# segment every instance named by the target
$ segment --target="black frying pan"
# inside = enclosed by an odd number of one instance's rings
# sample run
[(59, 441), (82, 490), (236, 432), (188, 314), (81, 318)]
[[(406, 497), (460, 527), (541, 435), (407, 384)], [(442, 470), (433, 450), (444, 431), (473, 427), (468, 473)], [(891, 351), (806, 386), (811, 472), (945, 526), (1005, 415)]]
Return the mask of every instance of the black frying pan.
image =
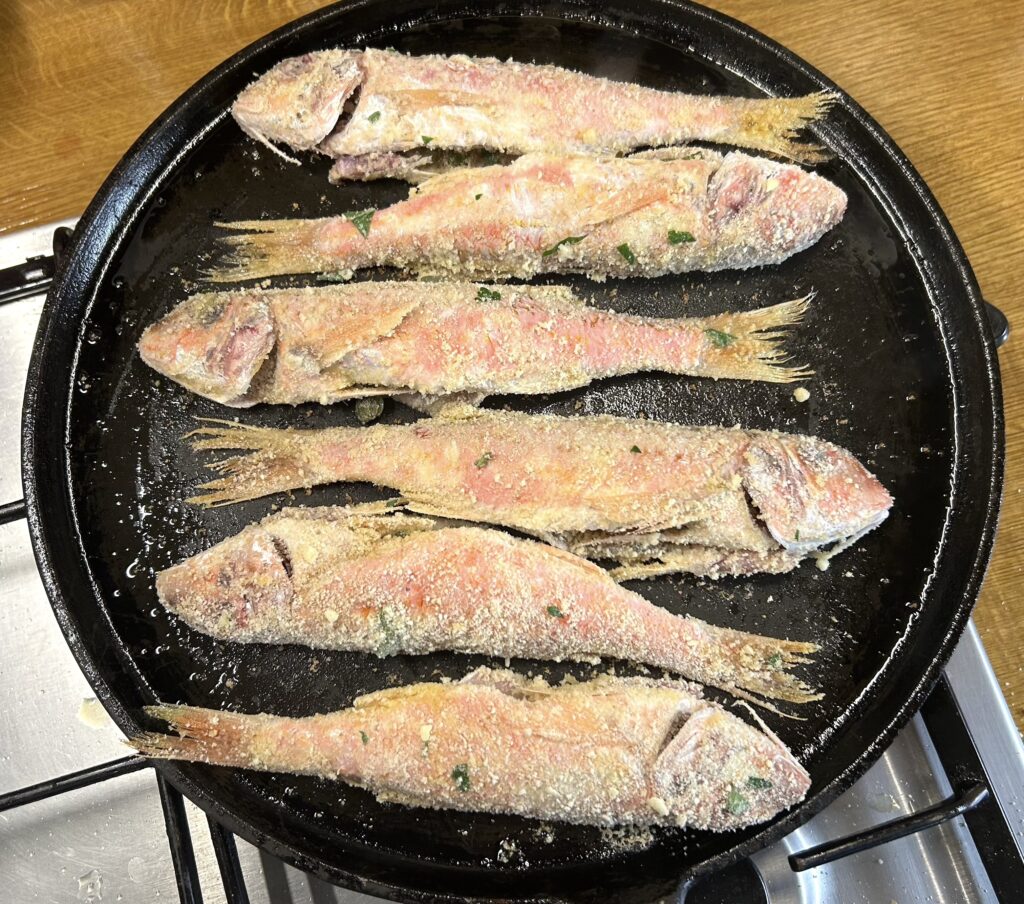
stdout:
[[(809, 403), (797, 404), (788, 387), (640, 375), (607, 381), (581, 391), (506, 403), (530, 411), (610, 413), (815, 433), (847, 447), (872, 467), (897, 499), (890, 519), (822, 573), (807, 564), (793, 574), (713, 583), (670, 577), (638, 586), (647, 597), (668, 608), (748, 630), (817, 640), (824, 648), (809, 676), (828, 693), (823, 703), (802, 709), (807, 721), (767, 720), (806, 764), (815, 782), (806, 802), (768, 825), (728, 834), (671, 831), (614, 839), (593, 828), (553, 826), (550, 835), (531, 820), (419, 810), (379, 804), (367, 792), (328, 782), (181, 764), (160, 765), (170, 782), (240, 835), (333, 882), (400, 899), (551, 899), (642, 901), (755, 850), (798, 825), (856, 780), (921, 703), (954, 645), (978, 591), (996, 524), (1003, 450), (999, 384), (992, 343), (974, 277), (945, 217), (909, 163), (858, 105), (845, 96), (817, 133), (836, 158), (819, 170), (847, 190), (851, 201), (844, 222), (815, 247), (772, 269), (601, 284), (566, 279), (598, 304), (646, 314), (701, 313), (766, 304), (817, 289), (811, 315), (790, 344), (796, 357), (818, 369)], [(43, 580), (69, 644), (99, 696), (125, 733), (145, 727), (139, 707), (157, 700), (301, 715), (343, 707), (361, 692), (444, 675), (458, 677), (485, 659), (447, 654), (387, 659), (285, 647), (236, 647), (193, 633), (157, 606), (152, 574), (267, 514), (277, 498), (206, 512), (182, 503), (204, 472), (181, 438), (199, 415), (223, 416), (226, 411), (158, 377), (141, 364), (133, 348), (142, 329), (182, 299), (213, 252), (216, 220), (325, 214), (385, 204), (407, 191), (397, 184), (329, 186), (326, 157), (292, 167), (244, 137), (225, 113), (233, 97), (252, 77), (286, 56), (331, 46), (392, 46), (408, 52), (460, 52), (549, 62), (660, 87), (714, 93), (795, 95), (834, 85), (758, 33), (703, 8), (660, 0), (505, 2), (501, 0), (361, 0), (320, 12), (275, 33), (227, 61), (176, 102), (123, 158), (82, 218), (43, 313), (28, 381), (24, 421), (24, 479), (32, 536)], [(317, 426), (355, 423), (349, 405), (260, 409), (242, 413), (250, 424)], [(380, 498), (380, 491), (361, 486), (321, 488), (295, 502), (308, 504)], [(519, 661), (515, 667), (557, 676), (565, 669)], [(390, 403), (385, 421), (407, 421), (412, 413)], [(506, 839), (516, 844), (513, 857), (497, 857)], [(580, 678), (599, 670), (578, 665)]]

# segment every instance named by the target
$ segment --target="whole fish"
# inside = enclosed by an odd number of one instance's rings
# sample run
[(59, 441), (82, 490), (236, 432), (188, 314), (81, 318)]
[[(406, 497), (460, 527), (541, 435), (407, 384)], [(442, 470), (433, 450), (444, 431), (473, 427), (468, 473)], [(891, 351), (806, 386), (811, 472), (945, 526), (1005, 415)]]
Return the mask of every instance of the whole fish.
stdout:
[(484, 286), (468, 283), (363, 282), (344, 286), (272, 290), (253, 289), (193, 295), (143, 334), (138, 346), (142, 359), (154, 369), (207, 398), (240, 408), (262, 403), (334, 402), (341, 399), (393, 394), (422, 409), (452, 398), (475, 403), (494, 393), (537, 394), (582, 387), (595, 379), (646, 370), (712, 377), (788, 382), (809, 376), (807, 369), (781, 365), (780, 332), (803, 316), (807, 298), (749, 312), (690, 319), (660, 319), (631, 316), (586, 307), (568, 288), (553, 286)]
[(701, 696), (692, 686), (667, 680), (609, 677), (555, 687), (505, 671), (478, 669), (457, 683), (422, 683), (380, 691), (357, 698), (349, 709), (305, 718), (246, 714), (174, 705), (146, 707), (149, 714), (166, 722), (175, 734), (145, 733), (129, 742), (146, 757), (182, 759), (240, 768), (318, 776), (364, 786), (383, 801), (421, 807), (507, 814), (588, 825), (665, 825), (724, 831), (764, 821), (804, 798), (811, 782), (807, 773), (777, 736), (757, 729)]
[(232, 281), (292, 273), (337, 272), (345, 276), (364, 267), (394, 266), (429, 276), (531, 277), (541, 273), (581, 273), (598, 280), (608, 277), (647, 277), (698, 270), (739, 269), (778, 263), (813, 244), (842, 219), (847, 197), (834, 183), (794, 166), (734, 152), (724, 156), (707, 150), (679, 154), (618, 158), (527, 154), (510, 165), (457, 170), (431, 178), (412, 190), (408, 199), (381, 210), (363, 210), (329, 218), (238, 221), (220, 225), (245, 232), (223, 238), (231, 253), (208, 276), (217, 281)]
[(376, 652), (380, 656), (427, 653), (442, 650), (498, 656), (561, 660), (615, 657), (674, 671), (683, 676), (760, 702), (759, 696), (802, 704), (821, 697), (787, 671), (818, 648), (813, 644), (780, 640), (714, 626), (693, 618), (675, 616), (615, 583), (608, 573), (589, 562), (552, 547), (490, 529), (446, 525), (431, 518), (381, 513), (383, 505), (373, 507), (286, 509), (157, 575), (156, 586), (161, 603), (196, 629), (225, 641), (299, 644), (317, 648)]
[(279, 153), (275, 141), (296, 150), (315, 149), (337, 159), (332, 178), (413, 177), (436, 150), (466, 152), (482, 149), (515, 155), (536, 152), (612, 155), (642, 148), (708, 141), (765, 151), (804, 162), (822, 160), (820, 147), (795, 141), (797, 130), (825, 113), (833, 99), (825, 92), (787, 99), (702, 96), (658, 90), (581, 74), (558, 67), (462, 56), (409, 56), (391, 50), (326, 50), (282, 61), (243, 91), (232, 106), (232, 115), (247, 134)]
[(833, 544), (842, 549), (884, 520), (893, 501), (882, 485), (847, 451), (815, 437), (719, 427), (697, 427), (613, 417), (563, 417), (479, 411), (459, 416), (447, 415), (410, 424), (315, 430), (270, 429), (224, 422), (194, 430), (195, 448), (250, 450), (212, 466), (224, 476), (199, 487), (203, 492), (190, 501), (211, 505), (235, 502), (277, 492), (342, 481), (364, 481), (397, 489), (414, 512), (510, 526), (589, 558), (615, 560), (621, 565), (613, 574), (623, 579), (680, 571), (712, 576), (788, 571), (804, 556), (820, 554)]

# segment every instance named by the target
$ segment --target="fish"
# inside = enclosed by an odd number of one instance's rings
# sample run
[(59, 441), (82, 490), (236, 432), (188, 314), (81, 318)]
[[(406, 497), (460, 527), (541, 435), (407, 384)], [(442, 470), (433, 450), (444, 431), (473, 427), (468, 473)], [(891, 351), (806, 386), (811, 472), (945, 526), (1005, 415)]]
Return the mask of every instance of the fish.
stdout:
[(413, 55), (369, 48), (365, 50), (332, 49), (285, 59), (240, 92), (230, 111), (243, 132), (288, 159), (295, 159), (277, 147), (280, 143), (295, 151), (315, 150), (337, 160), (332, 179), (409, 178), (437, 152), (467, 153), (475, 151), (519, 155), (533, 152), (616, 155), (647, 147), (676, 146), (699, 140), (761, 151), (806, 163), (820, 162), (826, 156), (819, 145), (797, 140), (797, 131), (826, 114), (835, 97), (826, 91), (792, 98), (752, 98), (692, 95), (599, 78), (558, 67), (465, 56)]
[(619, 563), (611, 574), (622, 580), (681, 571), (712, 577), (787, 572), (807, 556), (829, 556), (845, 548), (885, 520), (893, 500), (885, 488), (850, 452), (816, 437), (737, 428), (701, 427), (609, 416), (560, 417), (478, 409), (444, 414), (410, 424), (312, 430), (276, 429), (216, 420), (205, 422), (189, 436), (196, 450), (246, 450), (210, 466), (221, 476), (202, 485), (190, 502), (209, 506), (232, 503), (284, 491), (344, 481), (362, 481), (397, 490), (409, 511), (513, 528), (587, 558)]
[(822, 697), (788, 671), (818, 649), (815, 644), (764, 637), (669, 613), (615, 582), (606, 571), (563, 550), (488, 528), (447, 523), (434, 518), (387, 511), (380, 505), (350, 507), (286, 508), (160, 573), (155, 578), (160, 603), (195, 629), (225, 642), (295, 644), (321, 649), (373, 652), (382, 657), (440, 651), (552, 660), (614, 657), (664, 669), (758, 703), (764, 698), (803, 704)]
[(358, 270), (389, 265), (424, 277), (526, 280), (545, 273), (579, 273), (596, 280), (747, 268), (776, 264), (813, 245), (842, 219), (847, 201), (844, 191), (827, 179), (794, 166), (738, 152), (697, 151), (622, 158), (527, 154), (510, 164), (461, 169), (433, 177), (412, 189), (407, 199), (378, 210), (366, 209), (326, 218), (249, 220), (217, 224), (234, 232), (219, 239), (224, 252), (205, 274), (207, 281), (228, 282), (297, 273), (324, 273), (346, 278)]
[(340, 400), (391, 394), (424, 411), (450, 401), (477, 404), (489, 395), (551, 393), (585, 386), (595, 379), (651, 369), (688, 375), (787, 383), (812, 375), (806, 367), (784, 366), (780, 341), (784, 328), (800, 321), (810, 297), (748, 312), (684, 319), (636, 317), (587, 307), (569, 288), (558, 286), (492, 286), (464, 283), (362, 282), (356, 284), (271, 290), (258, 289), (194, 294), (143, 333), (138, 345), (141, 359), (155, 370), (204, 397), (239, 409), (257, 404), (333, 403)]
[(180, 759), (244, 769), (316, 776), (365, 787), (381, 801), (413, 807), (505, 814), (585, 825), (679, 826), (722, 832), (766, 821), (805, 797), (811, 777), (777, 736), (702, 698), (698, 688), (672, 680), (605, 676), (590, 681), (554, 686), (507, 671), (480, 668), (456, 682), (411, 684), (360, 696), (346, 709), (302, 718), (265, 714), (248, 714), (168, 704), (145, 707), (148, 715), (167, 724), (165, 731), (139, 733), (128, 742), (146, 758)]

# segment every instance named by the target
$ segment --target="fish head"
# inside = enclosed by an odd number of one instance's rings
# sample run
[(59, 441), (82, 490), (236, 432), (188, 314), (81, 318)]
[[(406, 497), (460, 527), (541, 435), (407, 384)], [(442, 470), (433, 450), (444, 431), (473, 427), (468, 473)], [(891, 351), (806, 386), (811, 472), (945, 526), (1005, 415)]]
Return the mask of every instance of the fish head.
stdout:
[(156, 580), (157, 594), (162, 604), (192, 627), (220, 639), (236, 641), (254, 641), (262, 639), (266, 631), (276, 625), (281, 614), (287, 612), (294, 593), (287, 553), (268, 531), (256, 524), (234, 536), (158, 574)]
[(252, 404), (244, 399), (259, 370), (267, 360), (275, 344), (275, 325), (270, 305), (266, 300), (239, 293), (202, 293), (190, 297), (165, 317), (145, 330), (139, 342), (141, 359), (152, 368), (200, 395), (225, 404), (242, 407)]
[(734, 715), (712, 705), (691, 714), (660, 753), (654, 765), (653, 785), (666, 820), (674, 820), (677, 824), (718, 831), (738, 828), (770, 819), (783, 809), (803, 799), (810, 785), (809, 775), (787, 748), (769, 732), (759, 731)]
[(722, 257), (721, 267), (749, 267), (751, 258), (763, 263), (780, 262), (791, 255), (812, 245), (841, 220), (846, 210), (847, 196), (838, 186), (824, 178), (793, 165), (732, 151), (725, 156), (708, 183), (709, 215), (716, 233), (716, 245)]
[(357, 51), (332, 50), (307, 54), (284, 60), (262, 76), (240, 93), (230, 110), (238, 125), (250, 136), (264, 144), (282, 143), (296, 150), (304, 150), (314, 148), (333, 131), (343, 112), (346, 101), (363, 81), (362, 54)]
[(892, 497), (881, 483), (847, 450), (813, 437), (782, 434), (761, 434), (746, 450), (742, 478), (744, 488), (770, 534), (788, 551), (806, 555), (835, 544), (844, 547), (884, 521), (893, 503)]

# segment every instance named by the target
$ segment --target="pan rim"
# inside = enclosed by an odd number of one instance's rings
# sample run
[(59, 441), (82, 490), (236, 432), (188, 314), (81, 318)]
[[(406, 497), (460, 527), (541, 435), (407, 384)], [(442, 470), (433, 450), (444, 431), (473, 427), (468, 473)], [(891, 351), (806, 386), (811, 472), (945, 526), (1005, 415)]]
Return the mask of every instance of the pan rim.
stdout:
[[(53, 414), (61, 421), (60, 442), (67, 443), (67, 406), (47, 404), (52, 393), (68, 399), (71, 387), (44, 387), (41, 378), (55, 332), (77, 330), (57, 304), (74, 285), (73, 272), (95, 272), (97, 264), (109, 259), (131, 229), (145, 198), (159, 186), (137, 172), (138, 159), (172, 148), (184, 154), (202, 135), (184, 135), (174, 117), (229, 73), (245, 68), (250, 58), (287, 42), (293, 35), (314, 28), (341, 13), (350, 14), (379, 0), (357, 0), (320, 9), (265, 36), (222, 63), (177, 99), (131, 147), (104, 183), (82, 217), (60, 272), (55, 276), (39, 326), (26, 385), (22, 432), (23, 476), (30, 533), (40, 575), (59, 624), (78, 663), (100, 699), (122, 729), (139, 728), (132, 714), (122, 703), (88, 647), (80, 627), (64, 605), (66, 576), (57, 573), (54, 553), (61, 532), (69, 533), (79, 550), (81, 541), (65, 458), (41, 460), (40, 449), (54, 452)], [(937, 232), (935, 241), (950, 258), (961, 280), (957, 289), (967, 301), (973, 329), (979, 336), (986, 398), (977, 400), (977, 408), (989, 418), (969, 425), (985, 432), (987, 460), (975, 461), (977, 490), (983, 483), (988, 494), (976, 539), (976, 550), (951, 619), (932, 660), (876, 739), (834, 778), (796, 808), (743, 841), (678, 874), (681, 880), (720, 868), (767, 845), (807, 820), (852, 784), (880, 754), (916, 710), (938, 677), (963, 629), (981, 585), (993, 542), (1002, 487), (1003, 423), (998, 367), (976, 280), (950, 224), (920, 176), (880, 126), (841, 89), (780, 45), (733, 19), (695, 4), (666, 0), (648, 0), (670, 18), (683, 12), (707, 27), (724, 30), (759, 47), (819, 87), (837, 92), (842, 106), (913, 191)], [(275, 840), (268, 841), (248, 819), (228, 808), (177, 764), (162, 763), (157, 766), (175, 787), (242, 837), (265, 848), (286, 861), (349, 888), (402, 900), (476, 901), (498, 897), (446, 895), (369, 880)], [(593, 9), (588, 0), (565, 0), (559, 8), (543, 2), (518, 5), (507, 15), (521, 17), (551, 16), (570, 20)], [(473, 7), (455, 0), (434, 5), (434, 13), (422, 21), (442, 21), (473, 13)], [(925, 279), (928, 261), (916, 251), (914, 255)], [(953, 472), (963, 470), (959, 442)], [(82, 298), (73, 314), (81, 313), (92, 300)], [(896, 205), (884, 204), (889, 215), (898, 216)], [(551, 900), (542, 894), (517, 900)], [(858, 171), (858, 175), (868, 186), (874, 183)], [(957, 362), (950, 357), (949, 368), (952, 375)], [(950, 402), (956, 413), (959, 399)], [(164, 173), (173, 167), (161, 163)]]

